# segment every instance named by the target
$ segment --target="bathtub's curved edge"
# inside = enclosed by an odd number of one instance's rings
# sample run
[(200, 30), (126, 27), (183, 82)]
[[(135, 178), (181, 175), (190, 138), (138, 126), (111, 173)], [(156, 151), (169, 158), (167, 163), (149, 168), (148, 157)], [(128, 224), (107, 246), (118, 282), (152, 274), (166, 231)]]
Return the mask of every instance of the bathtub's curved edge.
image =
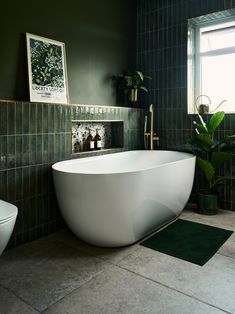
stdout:
[(155, 228), (139, 239), (133, 242), (128, 243), (121, 245), (115, 245), (113, 244), (109, 245), (95, 244), (95, 242), (87, 240), (85, 240), (80, 237), (74, 232), (72, 231), (75, 235), (76, 236), (83, 242), (98, 248), (121, 248), (130, 247), (134, 245), (140, 244), (155, 234), (159, 232), (167, 227), (171, 224), (175, 222), (179, 217), (181, 213), (179, 214), (165, 222), (156, 228)]
[(112, 156), (125, 153), (146, 152), (158, 152), (158, 151), (153, 151), (138, 150), (134, 151), (129, 151), (114, 153), (107, 155), (102, 155), (90, 157), (81, 158), (77, 159), (70, 159), (62, 161), (57, 162), (51, 166), (53, 170), (53, 171), (57, 171), (63, 173), (73, 174), (92, 175), (112, 175), (123, 174), (138, 173), (140, 172), (152, 170), (156, 168), (163, 167), (167, 165), (171, 165), (177, 163), (184, 162), (185, 160), (196, 159), (196, 156), (190, 153), (183, 152), (170, 150), (163, 150), (159, 151), (160, 152), (172, 152), (181, 154), (185, 154), (189, 156), (189, 158), (186, 158), (169, 162), (144, 168), (141, 168), (137, 170), (126, 171), (110, 172), (105, 173), (99, 172), (90, 173), (82, 172), (77, 172), (67, 171), (63, 169), (59, 169), (55, 166), (61, 165), (64, 163), (69, 163), (71, 160), (71, 164), (78, 162), (83, 162), (93, 160), (98, 160), (106, 158), (110, 156)]

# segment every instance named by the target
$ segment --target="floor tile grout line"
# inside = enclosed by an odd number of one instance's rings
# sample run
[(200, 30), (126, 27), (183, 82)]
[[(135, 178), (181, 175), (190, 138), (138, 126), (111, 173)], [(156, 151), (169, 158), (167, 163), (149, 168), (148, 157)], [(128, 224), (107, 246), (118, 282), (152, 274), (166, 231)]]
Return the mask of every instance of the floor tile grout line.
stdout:
[(132, 251), (126, 254), (128, 255), (123, 256), (121, 259), (116, 262), (111, 262), (113, 261), (109, 260), (105, 257), (100, 256), (96, 253), (93, 253), (89, 251), (90, 250), (85, 248), (74, 246), (76, 245), (72, 245), (66, 242), (66, 243), (62, 240), (59, 239), (55, 241), (58, 241), (66, 245), (67, 246), (68, 244), (68, 246), (77, 250), (79, 250), (89, 255), (90, 256), (94, 257), (102, 261), (104, 261), (108, 264), (113, 265), (119, 265), (116, 263), (119, 263), (124, 259), (130, 255), (138, 249), (139, 244), (136, 244), (136, 248), (132, 250), (130, 250)]
[[(107, 266), (112, 267), (116, 267), (129, 272), (133, 274), (138, 277), (144, 278), (144, 279), (160, 285), (177, 292), (181, 294), (191, 298), (199, 302), (215, 308), (224, 312), (225, 313), (232, 314), (232, 313), (225, 310), (216, 306), (201, 300), (191, 295), (189, 295), (181, 291), (166, 285), (166, 284), (157, 281), (137, 273), (119, 265), (110, 263), (108, 261)], [(1, 284), (0, 285), (1, 287), (5, 289), (11, 293), (16, 297), (29, 306), (40, 314), (42, 314), (48, 309), (63, 300), (63, 299), (67, 297), (74, 292), (78, 290), (101, 274), (107, 270), (105, 269), (104, 269), (90, 278), (89, 280), (85, 282), (81, 285), (62, 297), (58, 300), (47, 307), (44, 310), (40, 311), (16, 294), (13, 291)]]
[[(107, 262), (112, 265), (118, 265), (122, 260), (126, 258), (134, 252), (139, 248), (141, 242), (137, 243), (136, 244), (136, 248), (131, 251), (131, 252), (124, 256), (119, 260), (117, 262), (113, 262), (109, 260), (105, 257), (99, 256), (98, 254), (90, 252), (89, 249), (78, 247), (74, 245), (70, 245), (70, 244), (66, 242), (66, 243), (62, 240), (58, 240), (60, 239), (56, 240), (59, 241), (69, 246), (70, 247), (74, 247), (72, 248), (80, 250), (91, 256), (93, 256), (99, 259)], [(235, 259), (234, 257), (224, 254), (219, 252), (219, 249), (215, 254), (215, 255), (218, 254), (225, 257), (233, 259)]]
[(62, 300), (70, 295), (81, 288), (85, 285), (87, 284), (98, 276), (102, 274), (106, 269), (103, 270), (94, 275), (88, 280), (86, 281), (78, 287), (73, 289), (73, 290), (68, 293), (53, 303), (51, 304), (46, 308), (39, 313), (41, 314), (45, 313), (45, 311), (49, 309), (58, 303), (62, 301)]
[[(113, 262), (105, 257), (100, 256), (96, 253), (92, 253), (88, 248), (79, 247), (75, 245), (71, 244), (60, 239), (54, 239), (51, 241), (57, 242), (57, 241), (68, 247), (86, 254), (99, 260), (100, 261), (104, 262), (108, 265), (110, 266), (111, 265), (118, 266), (118, 262), (119, 263), (124, 259), (126, 258), (134, 252), (139, 248), (139, 245), (137, 244), (135, 249), (133, 249), (119, 260), (117, 262)], [(26, 243), (21, 246), (26, 245), (31, 243)], [(36, 239), (35, 241), (40, 241), (40, 239)], [(51, 235), (47, 236), (45, 237), (50, 237)], [(53, 234), (52, 235), (53, 237)]]
[(92, 276), (91, 277), (90, 279), (84, 282), (78, 287), (75, 288), (63, 296), (59, 299), (54, 302), (40, 312), (38, 309), (35, 309), (40, 313), (42, 314), (43, 313), (48, 309), (58, 303), (65, 298), (74, 292), (90, 282), (92, 280), (101, 274), (105, 271), (105, 269), (101, 271)]
[[(197, 301), (222, 311), (225, 313), (232, 314), (232, 313), (227, 311), (212, 304), (206, 302), (200, 299), (176, 289), (166, 285), (166, 284), (156, 281), (150, 278), (144, 276), (128, 269), (119, 265), (119, 264), (122, 260), (126, 258), (138, 249), (138, 244), (135, 249), (116, 262), (108, 261), (105, 257), (101, 257), (93, 253), (87, 251), (86, 248), (82, 248), (71, 245), (67, 243), (63, 243), (67, 245), (69, 245), (68, 246), (81, 251), (87, 254), (100, 260), (101, 261), (105, 261), (107, 265), (113, 267), (117, 267), (130, 272), (136, 275), (145, 279), (161, 285), (167, 288), (177, 292), (181, 294), (191, 298)], [(63, 297), (48, 307), (48, 308), (61, 300), (72, 293), (76, 290), (80, 289), (82, 286), (89, 282), (94, 278), (105, 271), (104, 269), (103, 271), (97, 274), (88, 281), (83, 284), (77, 288), (76, 288), (68, 294)], [(217, 254), (233, 259), (232, 257), (221, 254), (217, 252), (218, 253), (214, 253)]]
[[(139, 248), (141, 242), (137, 243), (136, 244), (136, 248), (131, 251), (124, 256), (119, 260), (117, 262), (113, 262), (109, 260), (105, 257), (100, 256), (96, 253), (93, 253), (89, 251), (89, 247), (88, 249), (76, 246), (63, 241), (64, 240), (57, 239), (56, 241), (62, 242), (63, 243), (68, 246), (78, 250), (80, 250), (91, 256), (95, 257), (99, 259), (107, 262), (112, 265), (118, 265), (117, 263), (121, 262), (122, 260), (126, 258), (134, 252)], [(228, 258), (235, 259), (234, 257), (224, 254), (219, 252), (219, 250), (214, 254), (218, 254)]]
[[(59, 302), (74, 292), (90, 282), (93, 279), (100, 275), (107, 270), (109, 266), (110, 269), (117, 267), (124, 270), (134, 274), (136, 276), (138, 276), (170, 289), (197, 301), (222, 311), (225, 313), (231, 314), (232, 313), (223, 309), (199, 299), (198, 298), (171, 287), (166, 284), (159, 282), (153, 279), (149, 278), (134, 271), (132, 271), (124, 267), (120, 266), (120, 263), (140, 248), (138, 244), (132, 251), (126, 253), (126, 255), (122, 257), (117, 261), (108, 260), (105, 256), (100, 256), (96, 253), (92, 253), (92, 251), (89, 251), (89, 248), (82, 248), (78, 246), (73, 245), (65, 241), (58, 239), (55, 240), (62, 243), (66, 246), (85, 253), (90, 256), (94, 257), (98, 260), (102, 261), (108, 266), (96, 274), (92, 275), (90, 279), (86, 281), (78, 287), (74, 288), (73, 290), (62, 297), (54, 303), (53, 303), (41, 312), (8, 288), (1, 284), (0, 283), (0, 287), (4, 288), (33, 309), (39, 313), (42, 313), (55, 304)], [(234, 260), (234, 258), (226, 255), (217, 251), (216, 254), (229, 258)]]
[(233, 313), (221, 308), (214, 305), (206, 302), (192, 295), (190, 295), (167, 285), (165, 284), (150, 278), (143, 275), (139, 274), (138, 273), (127, 268), (123, 267), (119, 265), (115, 265), (118, 267), (135, 275), (150, 281), (156, 284), (158, 284), (164, 287), (177, 292), (188, 297), (193, 299), (199, 302), (207, 305), (222, 311), (225, 313), (229, 314), (233, 314)]
[[(91, 257), (97, 258), (99, 261), (104, 263), (105, 269), (104, 269), (97, 273), (91, 276), (91, 278), (80, 285), (79, 287), (75, 288), (50, 305), (43, 310), (41, 311), (35, 307), (30, 304), (25, 300), (19, 296), (17, 294), (7, 287), (6, 287), (0, 283), (0, 287), (4, 288), (5, 289), (14, 295), (29, 306), (40, 314), (41, 314), (49, 308), (55, 304), (59, 302), (63, 299), (68, 296), (76, 290), (80, 289), (81, 287), (89, 282), (94, 278), (99, 275), (103, 273), (107, 268), (108, 267), (112, 266), (112, 264), (108, 261), (91, 254), (92, 253), (87, 252), (86, 249), (85, 249), (71, 245), (66, 242), (66, 243), (63, 241), (59, 239), (54, 239), (55, 243), (57, 241), (61, 243), (70, 248), (76, 249), (77, 250), (83, 253), (85, 253)], [(40, 241), (40, 239), (38, 239), (34, 241)], [(24, 244), (27, 245), (27, 244), (28, 243)]]
[(204, 218), (196, 218), (195, 220), (195, 217), (180, 216), (179, 218), (184, 220), (196, 222), (195, 223), (203, 224), (213, 227), (229, 230), (229, 229), (226, 228), (234, 229), (231, 231), (235, 232), (234, 228), (230, 223), (226, 224), (222, 225), (224, 226), (219, 225), (220, 221), (219, 221), (215, 224), (211, 224), (211, 222), (210, 221), (206, 221), (202, 219)]
[(115, 266), (119, 266), (118, 262), (119, 263), (124, 259), (126, 258), (138, 249), (138, 246), (136, 246), (136, 248), (131, 251), (131, 252), (124, 256), (119, 260), (116, 262), (109, 260), (104, 257), (101, 257), (99, 258), (109, 263), (110, 265)]
[(18, 299), (27, 305), (32, 309), (36, 311), (40, 314), (41, 314), (41, 312), (35, 308), (35, 307), (30, 304), (20, 296), (18, 295), (13, 291), (1, 283), (0, 282), (0, 287), (1, 287), (13, 295)]
[(235, 257), (228, 255), (224, 254), (226, 253), (221, 253), (218, 251), (214, 254), (216, 254), (229, 258), (233, 260), (235, 260)]

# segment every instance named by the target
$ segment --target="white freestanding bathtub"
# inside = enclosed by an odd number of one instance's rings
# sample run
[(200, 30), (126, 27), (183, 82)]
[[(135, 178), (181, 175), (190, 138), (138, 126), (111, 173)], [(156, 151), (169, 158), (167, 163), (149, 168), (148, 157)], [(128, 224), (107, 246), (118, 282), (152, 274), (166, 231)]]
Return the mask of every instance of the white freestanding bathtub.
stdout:
[(195, 156), (186, 153), (171, 151), (130, 151), (106, 155), (62, 161), (53, 165), (53, 175), (56, 194), (60, 209), (65, 220), (69, 227), (78, 237), (87, 242), (99, 246), (114, 247), (132, 244), (176, 218), (181, 212), (186, 204), (190, 195), (194, 179), (195, 163)]

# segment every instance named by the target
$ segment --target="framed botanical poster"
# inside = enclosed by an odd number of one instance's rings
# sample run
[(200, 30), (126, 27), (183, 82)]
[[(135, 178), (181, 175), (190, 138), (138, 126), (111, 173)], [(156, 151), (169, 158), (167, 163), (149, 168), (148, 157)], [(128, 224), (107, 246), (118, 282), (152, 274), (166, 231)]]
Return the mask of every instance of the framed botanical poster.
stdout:
[(30, 101), (36, 102), (40, 102), (61, 103), (65, 104), (69, 103), (67, 76), (65, 49), (64, 43), (50, 39), (27, 33), (26, 34), (28, 66), (29, 83)]

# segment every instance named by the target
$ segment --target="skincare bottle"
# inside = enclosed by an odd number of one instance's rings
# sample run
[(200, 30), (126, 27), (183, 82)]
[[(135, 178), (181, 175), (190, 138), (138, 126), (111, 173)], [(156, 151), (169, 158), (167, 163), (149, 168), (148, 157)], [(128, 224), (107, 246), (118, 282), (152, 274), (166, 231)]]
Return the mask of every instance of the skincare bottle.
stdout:
[(74, 153), (79, 152), (81, 150), (81, 146), (78, 140), (74, 143), (74, 150), (73, 148), (74, 152)]
[(87, 145), (87, 150), (90, 151), (94, 150), (94, 139), (91, 133), (91, 130), (89, 130), (89, 134), (86, 141)]
[(96, 150), (100, 150), (101, 148), (101, 136), (99, 135), (99, 131), (100, 130), (96, 129), (96, 134), (94, 140), (94, 142), (95, 146), (94, 146)]

